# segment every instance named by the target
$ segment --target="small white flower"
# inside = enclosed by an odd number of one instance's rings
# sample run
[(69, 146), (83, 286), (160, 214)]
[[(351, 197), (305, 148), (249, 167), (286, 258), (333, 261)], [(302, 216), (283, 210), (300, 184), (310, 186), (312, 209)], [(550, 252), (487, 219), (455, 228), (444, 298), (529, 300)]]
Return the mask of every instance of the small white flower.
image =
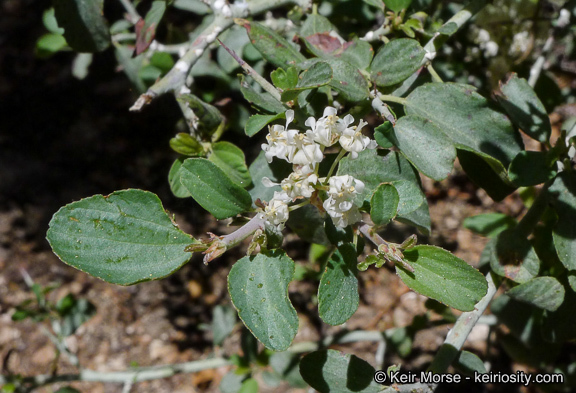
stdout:
[(305, 166), (301, 167), (297, 167), (295, 171), (291, 173), (289, 177), (281, 181), (281, 186), (283, 190), (290, 198), (294, 199), (299, 197), (310, 198), (312, 194), (315, 190), (314, 185), (318, 182), (318, 178), (311, 166)]
[(512, 56), (518, 56), (526, 52), (529, 48), (531, 43), (530, 36), (528, 31), (524, 31), (514, 35), (512, 44), (509, 49), (509, 54)]
[(314, 141), (326, 146), (331, 146), (336, 142), (339, 136), (337, 125), (339, 118), (336, 114), (337, 112), (336, 108), (332, 107), (326, 107), (322, 117), (317, 120), (310, 116), (304, 124), (312, 129), (306, 132)]
[(261, 217), (265, 220), (267, 224), (275, 226), (279, 229), (282, 229), (289, 216), (288, 202), (292, 199), (284, 192), (275, 192), (273, 199), (270, 200), (265, 208), (263, 213), (260, 213)]
[(309, 136), (305, 134), (288, 132), (287, 139), (288, 144), (286, 157), (285, 159), (292, 164), (300, 166), (313, 165), (323, 160), (323, 154), (319, 145)]
[(481, 46), (484, 51), (485, 56), (488, 57), (493, 57), (497, 55), (498, 53), (499, 47), (497, 43), (493, 41), (489, 41), (487, 42), (481, 45)]
[(343, 149), (350, 152), (351, 159), (356, 159), (359, 153), (367, 148), (369, 149), (373, 149), (377, 147), (376, 141), (372, 140), (368, 137), (362, 134), (361, 130), (367, 123), (360, 119), (358, 126), (349, 127), (347, 126), (351, 123), (345, 120), (349, 115), (344, 118), (346, 127), (342, 132), (339, 142)]
[(332, 219), (335, 225), (343, 228), (351, 224), (358, 222), (361, 218), (361, 214), (358, 209), (358, 207), (353, 204), (353, 200), (356, 194), (361, 193), (364, 189), (364, 183), (349, 175), (334, 176), (329, 179), (329, 184), (330, 188), (328, 192), (329, 197), (324, 201), (323, 206)]
[(267, 177), (262, 177), (262, 184), (266, 187), (272, 187), (278, 185), (280, 185), (282, 189), (292, 200), (300, 197), (309, 198), (315, 190), (314, 185), (318, 182), (318, 178), (311, 166), (297, 166), (295, 170), (286, 178), (281, 181), (281, 183), (276, 183)]
[(563, 28), (569, 25), (570, 21), (571, 14), (569, 13), (571, 12), (566, 9), (561, 9), (556, 23), (558, 27)]
[(288, 152), (288, 135), (296, 133), (298, 132), (295, 130), (288, 130), (288, 126), (294, 120), (294, 111), (289, 109), (286, 113), (286, 126), (275, 125), (270, 128), (269, 133), (266, 137), (268, 143), (262, 144), (261, 146), (265, 153), (268, 163), (272, 162), (273, 157), (277, 157), (286, 160)]
[(491, 37), (489, 32), (487, 30), (483, 29), (479, 29), (477, 33), (477, 35), (476, 39), (478, 43), (484, 43), (489, 42)]

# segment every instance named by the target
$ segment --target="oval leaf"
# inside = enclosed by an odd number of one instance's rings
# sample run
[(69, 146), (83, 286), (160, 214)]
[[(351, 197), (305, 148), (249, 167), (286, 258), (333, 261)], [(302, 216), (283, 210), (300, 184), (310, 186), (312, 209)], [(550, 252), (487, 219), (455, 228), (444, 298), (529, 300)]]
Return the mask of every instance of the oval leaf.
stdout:
[(329, 83), (332, 79), (332, 70), (329, 64), (322, 62), (317, 62), (301, 73), (298, 80), (297, 85), (293, 88), (286, 89), (282, 94), (282, 101), (289, 101), (295, 99), (302, 91), (320, 87)]
[(426, 119), (414, 116), (404, 116), (398, 120), (394, 127), (394, 133), (398, 148), (415, 167), (426, 176), (438, 181), (445, 179), (451, 172), (456, 156), (456, 151), (451, 140), (437, 126)]
[(556, 174), (555, 166), (555, 161), (550, 160), (546, 152), (534, 151), (522, 151), (514, 158), (509, 168), (509, 176), (511, 181), (518, 186), (525, 187), (541, 184), (553, 178)]
[(568, 270), (576, 270), (576, 212), (575, 208), (576, 204), (576, 174), (572, 171), (569, 172), (565, 171), (559, 174), (552, 185), (549, 190), (554, 197), (553, 206), (558, 216), (558, 220), (554, 228), (553, 233), (554, 244), (558, 254), (559, 259)]
[(282, 250), (274, 250), (267, 254), (260, 253), (255, 256), (245, 257), (234, 264), (228, 276), (228, 288), (231, 299), (241, 319), (254, 336), (268, 348), (277, 351), (284, 351), (289, 347), (298, 330), (298, 319), (297, 314), (288, 297), (288, 286), (293, 277), (295, 269), (294, 263)]
[(165, 212), (159, 199), (155, 194), (140, 190), (131, 189), (112, 193), (108, 196), (96, 195), (62, 207), (53, 217), (50, 223), (47, 238), (55, 254), (64, 262), (80, 270), (111, 283), (125, 285), (162, 278), (172, 274), (190, 259), (191, 253), (184, 251), (185, 247), (195, 242), (190, 236), (180, 231)]
[(250, 195), (246, 190), (233, 182), (218, 166), (206, 159), (202, 158), (191, 158), (184, 161), (180, 170), (181, 175), (180, 180), (183, 186), (189, 193), (201, 206), (212, 214), (218, 219), (222, 219), (234, 216), (243, 212), (250, 210), (252, 202)]
[(199, 98), (192, 94), (182, 94), (178, 96), (177, 100), (185, 105), (193, 111), (194, 115), (198, 118), (198, 122), (195, 126), (196, 130), (201, 134), (207, 136), (211, 136), (221, 125), (224, 121), (224, 118), (217, 108), (203, 101)]
[(487, 283), (485, 278), (480, 272), (446, 250), (432, 246), (416, 246), (403, 252), (404, 258), (414, 269), (414, 274), (403, 269), (400, 264), (396, 264), (396, 271), (404, 283), (414, 291), (423, 295), (429, 297), (449, 306), (462, 311), (473, 311), (475, 304), (487, 293)]
[(544, 106), (526, 80), (518, 77), (514, 72), (505, 83), (500, 85), (502, 95), (496, 95), (497, 99), (509, 115), (512, 121), (529, 136), (543, 143), (549, 140), (551, 133), (551, 127), (550, 120)]
[(371, 199), (371, 205), (370, 216), (375, 225), (384, 225), (389, 223), (396, 215), (398, 210), (398, 206), (400, 198), (397, 189), (391, 184), (382, 184), (378, 186)]
[(371, 78), (377, 85), (382, 87), (394, 85), (403, 81), (409, 77), (420, 68), (425, 52), (418, 42), (413, 39), (404, 38), (391, 41), (382, 47), (374, 57), (371, 66)]
[(181, 175), (180, 170), (184, 161), (184, 158), (179, 158), (175, 160), (169, 172), (168, 179), (171, 190), (174, 195), (179, 198), (186, 198), (192, 196), (188, 191), (182, 184), (180, 180)]
[(489, 260), (492, 270), (497, 274), (508, 278), (518, 283), (523, 283), (528, 281), (537, 276), (540, 268), (540, 262), (536, 253), (529, 240), (517, 234), (511, 229), (502, 232), (488, 243), (483, 253)]
[(510, 289), (506, 294), (515, 299), (549, 311), (556, 311), (560, 306), (564, 300), (565, 290), (561, 283), (555, 277), (537, 277)]
[(245, 131), (246, 135), (251, 137), (257, 133), (270, 123), (278, 119), (285, 118), (285, 113), (281, 113), (274, 115), (252, 115), (247, 121), (245, 127)]
[(495, 237), (501, 232), (516, 226), (516, 220), (508, 215), (501, 213), (486, 213), (475, 216), (466, 218), (463, 222), (463, 226), (467, 229), (478, 234), (491, 238)]
[(266, 60), (275, 66), (287, 69), (289, 66), (294, 65), (305, 60), (305, 57), (291, 44), (284, 38), (275, 32), (260, 24), (255, 22), (249, 22), (244, 25), (247, 31), (252, 44), (262, 55)]
[(487, 371), (483, 361), (479, 357), (473, 353), (468, 351), (462, 350), (459, 355), (455, 362), (455, 367), (460, 370), (464, 371), (467, 375), (474, 375), (474, 373), (484, 374), (488, 372)]
[(523, 148), (520, 136), (513, 128), (507, 117), (491, 108), (487, 100), (476, 92), (476, 88), (472, 86), (450, 83), (429, 83), (415, 89), (406, 99), (407, 114), (420, 116), (429, 120), (442, 130), (453, 142), (456, 147), (474, 152), (479, 152), (494, 158), (503, 163), (504, 167), (508, 167), (511, 161)]
[(381, 392), (383, 387), (374, 381), (375, 369), (367, 362), (353, 355), (346, 354), (333, 350), (323, 350), (313, 352), (303, 357), (300, 363), (300, 372), (305, 381), (313, 388), (322, 393), (346, 393), (353, 392), (372, 393)]
[(59, 26), (65, 29), (64, 36), (68, 44), (77, 52), (100, 52), (104, 50), (109, 46), (111, 39), (108, 26), (102, 14), (103, 4), (103, 0), (54, 0), (55, 15)]
[(282, 103), (275, 98), (268, 92), (257, 92), (251, 85), (252, 78), (248, 76), (246, 77), (242, 75), (240, 77), (240, 88), (241, 92), (246, 100), (252, 104), (257, 106), (269, 112), (277, 114), (283, 113), (287, 110)]
[(231, 180), (238, 185), (244, 188), (250, 186), (252, 182), (251, 177), (245, 162), (245, 157), (242, 150), (230, 142), (218, 142), (212, 145), (212, 153), (208, 159), (215, 164), (226, 173)]
[(341, 246), (334, 252), (327, 263), (318, 288), (319, 316), (326, 323), (334, 326), (339, 325), (347, 321), (357, 310), (359, 302), (357, 271), (357, 256), (356, 249), (353, 244), (348, 243)]

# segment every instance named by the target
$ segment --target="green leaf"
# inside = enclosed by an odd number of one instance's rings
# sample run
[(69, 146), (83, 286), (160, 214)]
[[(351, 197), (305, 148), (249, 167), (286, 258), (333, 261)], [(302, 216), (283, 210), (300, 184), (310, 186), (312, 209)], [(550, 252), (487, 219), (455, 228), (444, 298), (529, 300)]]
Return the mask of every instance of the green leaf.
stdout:
[(203, 101), (193, 94), (182, 94), (176, 99), (179, 101), (187, 105), (194, 113), (198, 119), (198, 123), (195, 129), (201, 134), (207, 136), (211, 136), (220, 126), (225, 119), (217, 108)]
[(284, 68), (279, 68), (271, 72), (271, 79), (274, 85), (279, 88), (284, 90), (295, 87), (299, 81), (298, 76), (298, 70), (294, 67), (290, 67), (286, 70), (282, 69)]
[(486, 213), (466, 218), (463, 222), (463, 226), (471, 231), (486, 237), (493, 238), (506, 229), (510, 229), (516, 226), (516, 220), (508, 215), (500, 213)]
[(327, 32), (334, 31), (336, 30), (335, 26), (325, 17), (319, 14), (308, 14), (300, 30), (300, 35), (304, 37), (308, 37), (315, 34)]
[(509, 296), (515, 299), (549, 311), (556, 311), (560, 306), (564, 300), (565, 290), (561, 283), (555, 277), (536, 277), (515, 287), (506, 292)]
[(412, 116), (404, 116), (398, 120), (394, 127), (394, 134), (397, 146), (410, 162), (421, 172), (425, 175), (435, 180), (439, 181), (445, 179), (451, 172), (456, 156), (456, 151), (451, 140), (433, 123), (423, 118)]
[(418, 293), (436, 300), (453, 308), (463, 311), (473, 311), (475, 304), (487, 293), (487, 283), (485, 278), (480, 272), (469, 265), (464, 261), (445, 250), (434, 246), (422, 245), (403, 251), (404, 258), (414, 269), (414, 274), (403, 269), (400, 264), (396, 264), (396, 271), (404, 283), (413, 290)]
[(382, 386), (373, 381), (375, 369), (367, 362), (353, 355), (346, 354), (333, 350), (319, 350), (305, 355), (300, 362), (300, 372), (305, 381), (314, 389), (322, 393), (347, 393), (351, 392), (374, 393), (382, 391)]
[(250, 117), (246, 123), (245, 128), (245, 134), (251, 137), (257, 133), (267, 125), (272, 122), (276, 120), (285, 118), (285, 112), (282, 112), (275, 115), (254, 115), (250, 116)]
[(549, 140), (551, 133), (551, 125), (548, 115), (544, 106), (526, 80), (518, 77), (514, 72), (505, 83), (500, 85), (502, 93), (495, 96), (509, 115), (512, 121), (529, 136), (544, 144)]
[(298, 365), (300, 358), (300, 354), (287, 352), (276, 352), (270, 358), (270, 365), (275, 372), (284, 380), (288, 382), (292, 387), (305, 388), (308, 386), (300, 374)]
[(180, 170), (181, 176), (180, 181), (190, 194), (201, 206), (212, 214), (215, 218), (220, 219), (231, 217), (250, 210), (252, 202), (250, 195), (245, 189), (235, 183), (217, 166), (209, 160), (202, 158), (191, 158), (184, 161)]
[(455, 33), (458, 29), (458, 25), (454, 22), (448, 22), (440, 27), (438, 30), (438, 33), (448, 36), (450, 36)]
[(576, 174), (572, 171), (568, 172), (564, 171), (557, 176), (550, 188), (549, 191), (553, 196), (553, 206), (558, 216), (558, 220), (553, 230), (553, 234), (554, 244), (558, 254), (559, 259), (568, 270), (576, 270)]
[(371, 199), (371, 204), (370, 216), (375, 225), (386, 225), (397, 215), (399, 201), (400, 199), (399, 194), (394, 185), (385, 183), (378, 186)]
[(60, 34), (48, 33), (40, 37), (36, 43), (36, 52), (39, 57), (47, 57), (61, 50), (67, 46), (65, 38)]
[(79, 80), (83, 80), (87, 76), (89, 72), (89, 68), (92, 62), (93, 58), (93, 54), (89, 53), (80, 53), (75, 56), (72, 65), (72, 75)]
[(417, 209), (405, 214), (398, 215), (395, 220), (402, 223), (416, 227), (423, 235), (428, 236), (430, 235), (431, 225), (430, 213), (429, 212), (428, 203), (424, 200)]
[(267, 162), (264, 151), (260, 151), (256, 159), (252, 163), (249, 168), (249, 172), (253, 180), (252, 187), (248, 190), (254, 202), (258, 198), (264, 201), (268, 201), (272, 199), (275, 191), (281, 191), (281, 187), (278, 185), (271, 187), (266, 187), (262, 184), (261, 179), (267, 176), (272, 182), (279, 183), (292, 173), (292, 165), (283, 160), (274, 160), (270, 163)]
[(275, 32), (257, 22), (247, 22), (244, 26), (246, 29), (251, 42), (267, 61), (275, 66), (286, 69), (291, 66), (304, 61), (305, 57), (291, 44), (284, 38)]
[(77, 52), (100, 52), (106, 49), (110, 45), (111, 39), (107, 23), (102, 14), (103, 6), (103, 0), (53, 0), (56, 18), (59, 26), (64, 29), (64, 36), (68, 44)]
[(170, 71), (173, 67), (175, 65), (174, 60), (170, 54), (165, 52), (154, 52), (150, 59), (150, 64), (156, 67), (162, 71), (162, 75), (164, 75)]
[(399, 195), (398, 212), (398, 217), (403, 217), (416, 210), (422, 205), (426, 203), (425, 197), (418, 184), (410, 180), (398, 180), (390, 182), (396, 189)]
[(176, 271), (191, 258), (191, 254), (183, 249), (196, 241), (178, 229), (164, 210), (159, 199), (155, 194), (140, 190), (131, 189), (112, 193), (108, 196), (96, 195), (62, 207), (53, 217), (50, 223), (47, 238), (55, 254), (64, 262), (80, 270), (111, 283), (122, 285), (129, 285), (165, 277)]
[(554, 343), (561, 343), (566, 346), (565, 341), (576, 339), (576, 314), (574, 311), (574, 304), (576, 304), (576, 293), (568, 290), (565, 294), (565, 300), (558, 309), (552, 312), (550, 311), (545, 311), (542, 320), (542, 333), (546, 341)]
[(258, 92), (252, 88), (251, 84), (252, 77), (245, 77), (244, 75), (240, 75), (240, 88), (241, 92), (246, 100), (250, 103), (259, 107), (269, 112), (277, 114), (284, 113), (286, 109), (283, 104), (267, 92)]
[(512, 229), (502, 232), (488, 243), (483, 253), (482, 259), (487, 258), (493, 271), (497, 274), (508, 278), (518, 283), (524, 283), (537, 276), (540, 268), (540, 262), (537, 255), (528, 239), (519, 235)]
[(353, 244), (347, 243), (339, 247), (332, 255), (327, 263), (318, 288), (318, 305), (320, 318), (326, 323), (334, 326), (342, 324), (348, 320), (357, 310), (359, 302), (357, 271), (357, 256), (356, 249)]
[[(468, 176), (475, 184), (484, 189), (491, 198), (496, 201), (500, 201), (516, 190), (516, 186), (508, 179), (506, 172), (502, 164), (498, 161), (488, 156), (482, 156), (477, 153), (465, 150), (457, 149), (457, 156), (460, 164)], [(492, 160), (492, 164), (499, 169), (494, 169), (487, 160)]]
[(243, 380), (246, 378), (246, 375), (237, 373), (235, 369), (225, 374), (222, 378), (218, 387), (221, 393), (238, 393), (242, 385)]
[(389, 149), (395, 146), (395, 145), (389, 138), (394, 136), (392, 123), (389, 121), (385, 121), (384, 123), (374, 129), (374, 138), (378, 144), (381, 148)]
[(233, 265), (228, 277), (228, 289), (233, 303), (241, 319), (254, 336), (268, 348), (277, 351), (284, 351), (289, 347), (298, 330), (298, 319), (297, 314), (288, 297), (288, 286), (294, 275), (294, 263), (282, 250), (275, 250), (266, 254), (262, 253), (241, 259)]
[(171, 191), (176, 197), (181, 198), (187, 198), (192, 196), (188, 191), (182, 184), (180, 180), (181, 176), (181, 172), (180, 171), (185, 158), (180, 158), (176, 159), (171, 167), (169, 172), (168, 179)]
[(259, 389), (258, 386), (258, 382), (253, 378), (248, 378), (243, 382), (241, 387), (238, 393), (258, 393)]
[(555, 162), (549, 159), (547, 152), (533, 151), (521, 151), (514, 159), (510, 165), (509, 170), (509, 176), (511, 181), (516, 185), (522, 187), (527, 187), (543, 183), (553, 178), (556, 174), (555, 166)]
[(47, 30), (51, 33), (60, 35), (64, 34), (64, 29), (58, 26), (58, 23), (55, 16), (55, 11), (53, 7), (46, 9), (43, 13), (42, 19), (43, 23)]
[(507, 178), (505, 169), (513, 159), (523, 148), (520, 136), (513, 128), (507, 117), (491, 108), (487, 100), (478, 94), (473, 86), (450, 83), (430, 83), (416, 88), (406, 99), (406, 110), (408, 115), (416, 115), (429, 120), (441, 129), (453, 142), (456, 148), (466, 150), (481, 156), (500, 177)]
[(404, 9), (407, 9), (410, 5), (412, 1), (413, 0), (384, 0), (385, 6), (393, 11), (397, 13)]
[(234, 183), (244, 188), (248, 187), (253, 183), (247, 168), (243, 151), (232, 143), (228, 142), (218, 142), (212, 145), (212, 153), (208, 159), (222, 169)]
[(351, 64), (361, 70), (367, 69), (372, 61), (374, 54), (373, 49), (369, 42), (354, 38), (354, 40), (346, 43), (343, 45), (344, 51), (338, 56), (343, 60)]
[(333, 78), (329, 85), (331, 87), (339, 93), (342, 97), (348, 101), (353, 102), (361, 101), (369, 97), (369, 84), (357, 68), (345, 61), (335, 58), (325, 57), (321, 59), (312, 59), (299, 63), (298, 66), (301, 69), (305, 69), (318, 62), (325, 62), (329, 64), (333, 72)]
[(194, 138), (190, 134), (186, 133), (178, 133), (175, 137), (170, 139), (169, 143), (171, 148), (178, 153), (188, 156), (198, 156), (204, 154), (204, 149), (202, 145)]
[(143, 21), (141, 18), (135, 25), (136, 36), (135, 51), (135, 55), (138, 55), (146, 51), (154, 39), (155, 37), (157, 27), (163, 16), (167, 7), (166, 0), (153, 0), (151, 6)]
[(143, 92), (146, 90), (146, 86), (140, 77), (139, 72), (142, 67), (143, 59), (143, 55), (132, 57), (133, 53), (133, 49), (126, 46), (115, 45), (115, 56), (117, 61), (130, 81), (136, 88), (139, 92)]
[(383, 0), (363, 0), (364, 2), (365, 3), (375, 7), (382, 11), (384, 10), (384, 5)]
[(568, 273), (568, 282), (571, 288), (575, 293), (576, 291), (576, 271), (572, 271)]
[(425, 52), (418, 42), (414, 39), (402, 38), (391, 41), (383, 46), (374, 57), (371, 66), (371, 79), (379, 86), (383, 87), (395, 85), (403, 81), (409, 77), (420, 68)]
[(484, 363), (478, 356), (473, 353), (468, 351), (462, 350), (459, 355), (455, 362), (454, 366), (459, 369), (464, 371), (469, 375), (474, 375), (474, 373), (484, 374), (487, 373)]
[(173, 7), (178, 9), (187, 11), (195, 13), (197, 15), (204, 15), (210, 13), (211, 11), (210, 7), (206, 4), (199, 0), (175, 0), (172, 4)]
[(303, 71), (300, 75), (296, 87), (287, 89), (282, 94), (282, 101), (286, 102), (287, 101), (294, 100), (302, 91), (317, 88), (325, 85), (331, 82), (333, 74), (330, 65), (324, 62), (318, 62), (313, 64), (308, 68)]
[(236, 324), (236, 315), (235, 311), (231, 308), (226, 306), (218, 305), (214, 308), (213, 315), (212, 325), (213, 337), (213, 341), (214, 345), (221, 345), (225, 338), (229, 336), (232, 332)]

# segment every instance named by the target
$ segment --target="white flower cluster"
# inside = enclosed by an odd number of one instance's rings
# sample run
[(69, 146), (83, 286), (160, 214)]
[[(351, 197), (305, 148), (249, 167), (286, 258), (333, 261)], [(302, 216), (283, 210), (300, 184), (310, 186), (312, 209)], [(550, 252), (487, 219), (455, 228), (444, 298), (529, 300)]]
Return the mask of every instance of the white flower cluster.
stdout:
[(484, 52), (485, 57), (495, 57), (498, 53), (499, 47), (496, 42), (491, 40), (490, 34), (487, 30), (483, 29), (479, 29), (477, 34), (476, 41)]
[(350, 153), (350, 158), (355, 159), (362, 150), (376, 148), (377, 142), (362, 134), (361, 130), (367, 123), (360, 119), (358, 126), (353, 126), (354, 118), (349, 114), (342, 119), (337, 116), (335, 107), (327, 107), (320, 119), (309, 117), (304, 124), (310, 128), (304, 133), (288, 128), (294, 117), (294, 110), (286, 111), (286, 126), (276, 125), (271, 127), (266, 138), (268, 143), (261, 144), (269, 164), (275, 156), (293, 164), (293, 172), (279, 183), (273, 183), (269, 178), (263, 178), (262, 183), (267, 187), (278, 185), (282, 187), (282, 192), (276, 192), (261, 214), (267, 223), (281, 229), (288, 218), (288, 203), (300, 198), (310, 198), (319, 186), (328, 182), (329, 188), (323, 207), (332, 218), (336, 226), (345, 227), (360, 220), (362, 215), (353, 203), (354, 196), (364, 190), (364, 183), (348, 175), (319, 179), (317, 173), (318, 165), (324, 157), (323, 149), (339, 142), (342, 149)]

